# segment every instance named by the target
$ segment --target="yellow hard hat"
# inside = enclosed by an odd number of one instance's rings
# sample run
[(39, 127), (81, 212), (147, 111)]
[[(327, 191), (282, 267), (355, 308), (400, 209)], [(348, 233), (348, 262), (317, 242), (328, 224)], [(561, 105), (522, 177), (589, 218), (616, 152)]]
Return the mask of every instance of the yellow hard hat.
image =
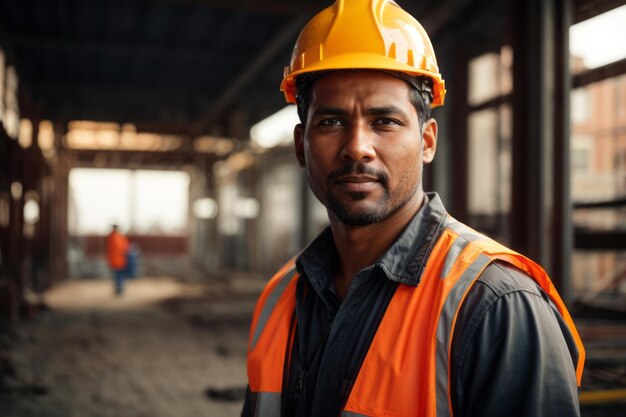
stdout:
[(298, 75), (312, 72), (345, 69), (376, 69), (399, 72), (416, 76), (425, 76), (431, 78), (433, 83), (433, 95), (432, 108), (443, 105), (445, 93), (445, 85), (438, 68), (433, 48), (427, 33), (416, 19), (391, 0), (337, 0), (334, 4), (317, 14), (301, 31), (293, 51), (290, 65), (285, 68), (281, 89), (284, 93), (287, 102), (295, 103), (296, 89), (295, 80)]

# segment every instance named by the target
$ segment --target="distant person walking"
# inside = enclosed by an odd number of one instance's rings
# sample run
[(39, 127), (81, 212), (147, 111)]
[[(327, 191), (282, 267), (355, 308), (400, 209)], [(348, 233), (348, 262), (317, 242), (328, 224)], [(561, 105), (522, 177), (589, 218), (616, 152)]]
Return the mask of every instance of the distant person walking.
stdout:
[(116, 295), (122, 295), (124, 290), (124, 278), (127, 261), (127, 255), (129, 248), (129, 242), (125, 236), (118, 232), (118, 225), (112, 225), (112, 232), (106, 237), (107, 259), (108, 263), (113, 272)]

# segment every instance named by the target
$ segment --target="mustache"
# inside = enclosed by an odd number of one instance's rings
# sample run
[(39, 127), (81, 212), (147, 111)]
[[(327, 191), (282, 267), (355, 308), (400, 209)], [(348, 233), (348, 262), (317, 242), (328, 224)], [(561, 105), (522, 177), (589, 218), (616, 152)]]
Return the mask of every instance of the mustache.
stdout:
[(331, 185), (333, 183), (339, 178), (343, 176), (350, 175), (358, 174), (371, 176), (376, 178), (380, 182), (384, 185), (386, 185), (388, 181), (388, 175), (384, 172), (371, 167), (366, 164), (359, 162), (357, 162), (352, 164), (346, 165), (340, 168), (329, 173), (327, 177), (327, 185)]

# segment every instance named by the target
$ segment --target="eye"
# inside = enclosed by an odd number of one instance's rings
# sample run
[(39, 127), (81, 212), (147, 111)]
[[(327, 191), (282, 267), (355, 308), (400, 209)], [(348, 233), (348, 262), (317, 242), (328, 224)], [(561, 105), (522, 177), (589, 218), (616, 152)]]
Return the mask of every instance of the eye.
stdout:
[(381, 119), (376, 119), (373, 124), (376, 125), (390, 126), (393, 125), (398, 125), (402, 124), (398, 121), (394, 119), (388, 118), (379, 118)]
[(339, 119), (335, 118), (328, 118), (320, 121), (318, 124), (320, 126), (328, 127), (343, 126), (343, 122)]

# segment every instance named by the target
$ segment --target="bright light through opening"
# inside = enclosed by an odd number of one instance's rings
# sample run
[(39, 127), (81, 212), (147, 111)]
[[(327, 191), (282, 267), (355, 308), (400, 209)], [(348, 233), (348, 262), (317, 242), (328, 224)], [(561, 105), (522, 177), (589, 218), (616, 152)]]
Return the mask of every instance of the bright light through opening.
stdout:
[(260, 209), (259, 203), (256, 199), (252, 198), (239, 198), (234, 208), (235, 214), (239, 217), (245, 219), (252, 219), (257, 217), (259, 213)]
[(77, 168), (70, 171), (71, 203), (72, 211), (70, 232), (80, 234), (107, 234), (112, 224), (118, 224), (123, 233), (148, 234), (183, 235), (187, 232), (188, 212), (189, 174), (178, 171), (163, 171)]
[(295, 125), (299, 123), (299, 118), (297, 114), (297, 110), (295, 105), (290, 105), (252, 126), (250, 133), (250, 137), (255, 144), (263, 148), (270, 148), (281, 145), (290, 144), (293, 140), (293, 132)]
[(195, 201), (192, 210), (195, 217), (199, 219), (212, 219), (216, 217), (218, 212), (218, 207), (217, 203), (214, 199), (208, 198), (203, 198)]
[(622, 6), (607, 12), (599, 15), (574, 25), (570, 29), (570, 46), (571, 56), (583, 59), (585, 69), (595, 68), (626, 58), (626, 10), (626, 6)]
[(36, 200), (27, 200), (24, 206), (24, 220), (26, 223), (33, 224), (39, 221), (39, 206)]

